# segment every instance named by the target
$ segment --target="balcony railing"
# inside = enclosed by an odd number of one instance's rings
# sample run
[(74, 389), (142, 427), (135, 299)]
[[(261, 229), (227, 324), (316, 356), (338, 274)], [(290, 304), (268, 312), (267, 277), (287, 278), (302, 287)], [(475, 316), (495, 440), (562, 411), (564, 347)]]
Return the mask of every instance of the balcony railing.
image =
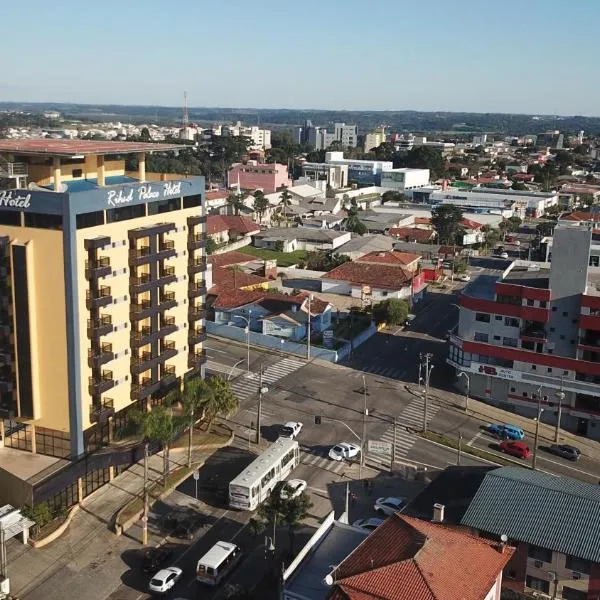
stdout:
[(207, 269), (207, 264), (206, 257), (202, 256), (203, 257), (196, 257), (191, 259), (189, 265), (189, 269), (190, 274), (193, 274), (206, 271)]
[(133, 275), (131, 278), (131, 284), (134, 286), (138, 286), (146, 284), (151, 282), (151, 274), (149, 273), (142, 273), (134, 277)]
[(90, 395), (96, 396), (114, 387), (113, 372), (110, 370), (103, 370), (99, 378), (90, 377), (88, 382)]
[(110, 343), (103, 342), (100, 347), (97, 351), (92, 348), (88, 348), (88, 365), (91, 367), (98, 367), (114, 359), (115, 355), (112, 349), (112, 344)]
[(197, 327), (193, 328), (190, 328), (189, 333), (189, 340), (190, 344), (194, 344), (199, 343), (207, 339), (206, 328), (204, 327)]
[(163, 340), (162, 345), (161, 353), (167, 350), (174, 350), (176, 347), (175, 342), (171, 340)]
[(206, 350), (200, 350), (198, 351), (194, 351), (189, 354), (188, 363), (188, 367), (193, 368), (198, 367), (207, 362)]
[(188, 241), (188, 248), (193, 249), (201, 248), (205, 246), (205, 242), (206, 236), (204, 233), (194, 233), (189, 236)]
[(197, 304), (190, 304), (189, 309), (188, 318), (190, 322), (200, 320), (206, 318), (206, 306), (202, 303)]
[(114, 405), (114, 401), (109, 398), (105, 398), (98, 404), (92, 404), (90, 407), (90, 422), (95, 423), (105, 423), (109, 417), (113, 416), (115, 412)]
[(88, 336), (94, 336), (92, 335), (100, 336), (105, 335), (109, 333), (113, 330), (112, 321), (112, 315), (101, 315), (99, 319), (96, 320), (88, 319), (87, 324)]
[(88, 309), (94, 308), (98, 308), (112, 303), (111, 289), (110, 286), (101, 286), (98, 290), (94, 292), (91, 290), (86, 290), (86, 305)]
[(520, 332), (520, 336), (523, 337), (536, 338), (534, 339), (545, 340), (546, 338), (546, 333), (545, 328), (539, 325), (528, 325), (521, 328)]
[(159, 251), (173, 250), (175, 247), (175, 242), (172, 240), (163, 240), (159, 245)]
[(171, 266), (165, 266), (167, 267), (163, 267), (160, 271), (160, 276), (161, 278), (174, 276), (175, 274), (175, 267)]
[(195, 297), (202, 296), (206, 295), (207, 289), (203, 281), (196, 282), (191, 282), (189, 288), (189, 297), (193, 298)]
[(85, 270), (86, 278), (90, 279), (94, 277), (103, 277), (111, 273), (111, 266), (109, 257), (99, 257), (92, 261), (86, 260), (85, 263)]
[(174, 365), (168, 365), (166, 363), (163, 367), (162, 372), (162, 376), (175, 376), (176, 374), (176, 369)]

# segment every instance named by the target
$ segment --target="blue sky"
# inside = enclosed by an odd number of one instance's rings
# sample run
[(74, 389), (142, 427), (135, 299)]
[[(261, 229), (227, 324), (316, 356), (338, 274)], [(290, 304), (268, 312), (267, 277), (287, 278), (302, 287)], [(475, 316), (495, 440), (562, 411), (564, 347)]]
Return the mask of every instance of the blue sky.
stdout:
[(0, 100), (130, 104), (181, 105), (184, 90), (188, 90), (190, 106), (313, 108), (376, 110), (435, 110), (600, 115), (600, 79), (598, 75), (600, 0), (305, 0), (293, 3), (273, 0), (101, 0), (79, 3), (61, 1), (33, 0), (12, 3), (2, 17), (3, 66), (0, 70)]

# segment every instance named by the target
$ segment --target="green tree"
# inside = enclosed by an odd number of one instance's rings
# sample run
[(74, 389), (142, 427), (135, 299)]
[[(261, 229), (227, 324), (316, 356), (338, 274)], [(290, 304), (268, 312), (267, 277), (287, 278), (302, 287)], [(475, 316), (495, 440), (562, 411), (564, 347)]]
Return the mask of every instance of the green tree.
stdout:
[(253, 210), (259, 215), (259, 222), (262, 222), (263, 217), (265, 212), (269, 206), (269, 201), (261, 190), (257, 190), (254, 194)]
[(287, 210), (290, 205), (291, 207), (291, 202), (292, 196), (287, 187), (288, 186), (283, 186), (280, 196), (280, 200), (281, 210), (287, 228), (289, 225), (287, 218)]
[(538, 234), (542, 237), (551, 236), (556, 226), (556, 222), (552, 221), (548, 221), (540, 223), (536, 226), (536, 230)]
[(512, 184), (511, 189), (517, 191), (523, 191), (527, 190), (527, 186), (522, 182), (518, 181), (514, 181)]
[(391, 190), (390, 190), (383, 193), (381, 199), (381, 203), (382, 205), (388, 202), (397, 202), (401, 203), (406, 201), (406, 197), (403, 193)]
[(214, 253), (214, 252), (218, 247), (218, 245), (212, 237), (208, 236), (207, 236), (205, 244), (205, 248), (207, 255), (210, 255)]
[(432, 210), (431, 222), (438, 235), (438, 239), (441, 244), (451, 244), (455, 243), (456, 237), (462, 227), (462, 210), (457, 206), (450, 204), (443, 204), (435, 206)]
[[(367, 228), (363, 222), (359, 219), (359, 211), (356, 198), (348, 199), (348, 195), (344, 195), (344, 205), (346, 208), (347, 215), (344, 221), (344, 226), (346, 230), (358, 234), (362, 236), (367, 232)], [(345, 203), (349, 202), (349, 206)]]
[(149, 130), (147, 127), (143, 127), (140, 133), (140, 141), (145, 142), (150, 142), (151, 138)]
[(245, 195), (239, 192), (231, 191), (228, 195), (227, 200), (228, 204), (232, 209), (235, 215), (239, 215), (240, 210), (245, 207), (244, 201)]
[(193, 433), (195, 424), (201, 416), (204, 406), (210, 403), (214, 394), (213, 389), (203, 378), (196, 376), (184, 380), (183, 389), (178, 389), (171, 391), (167, 399), (169, 404), (181, 403), (183, 410), (183, 419), (188, 428), (189, 437), (188, 442), (188, 453), (187, 460), (188, 468), (191, 468), (192, 464)]
[(308, 515), (310, 510), (313, 505), (305, 491), (295, 498), (291, 498), (292, 490), (286, 482), (279, 482), (266, 500), (258, 507), (256, 516), (250, 519), (249, 524), (251, 531), (256, 535), (266, 531), (272, 534), (272, 541), (276, 546), (276, 529), (278, 524), (287, 526), (290, 539), (290, 553), (294, 555), (294, 543), (295, 529)]
[(227, 417), (238, 409), (239, 402), (233, 391), (229, 382), (216, 374), (206, 380), (213, 393), (206, 396), (203, 405), (204, 415), (207, 425), (207, 431), (210, 431), (214, 422), (217, 417)]
[(408, 167), (409, 168), (425, 168), (430, 170), (431, 179), (436, 179), (445, 176), (447, 172), (447, 165), (440, 149), (428, 146), (416, 146), (406, 153), (395, 153), (393, 157), (394, 168)]
[(409, 306), (407, 301), (402, 299), (388, 299), (373, 306), (373, 317), (377, 323), (385, 323), (389, 325), (401, 325), (405, 323), (409, 313)]
[(285, 245), (283, 240), (277, 240), (274, 245), (274, 247), (275, 251), (279, 252), (283, 252), (284, 250)]
[(319, 250), (317, 251), (312, 251), (307, 253), (305, 264), (308, 269), (319, 271), (329, 271), (349, 261), (350, 260), (348, 256), (324, 252), (324, 251)]

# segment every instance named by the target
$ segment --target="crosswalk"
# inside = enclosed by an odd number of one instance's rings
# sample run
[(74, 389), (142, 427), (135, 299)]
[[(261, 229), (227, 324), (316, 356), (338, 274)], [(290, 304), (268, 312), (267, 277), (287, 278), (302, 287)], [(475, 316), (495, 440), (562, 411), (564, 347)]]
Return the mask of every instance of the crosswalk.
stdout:
[[(399, 426), (396, 433), (396, 443), (395, 458), (407, 457), (416, 440), (415, 435), (408, 432), (405, 428), (421, 429), (423, 425), (424, 411), (424, 398), (415, 398), (400, 414), (398, 420)], [(390, 426), (381, 437), (381, 440), (394, 444), (394, 427)], [(429, 401), (427, 415), (427, 423), (431, 421), (440, 408)]]
[(354, 374), (354, 378), (362, 377), (363, 372), (393, 379), (405, 379), (407, 373), (407, 369), (388, 367), (375, 364), (369, 365), (361, 365), (359, 370)]
[(327, 449), (319, 450), (314, 450), (310, 448), (301, 449), (300, 458), (301, 463), (314, 468), (323, 469), (336, 473), (349, 468), (349, 463), (344, 461), (335, 461), (329, 458)]
[[(306, 362), (300, 359), (286, 357), (273, 364), (269, 365), (263, 372), (262, 383), (268, 387), (304, 366)], [(260, 378), (259, 373), (251, 372), (249, 375), (242, 371), (242, 375), (237, 368), (233, 375), (239, 375), (231, 383), (231, 387), (240, 402), (257, 394)], [(223, 366), (211, 361), (207, 366), (209, 371), (218, 371), (222, 372), (228, 367), (218, 368)]]

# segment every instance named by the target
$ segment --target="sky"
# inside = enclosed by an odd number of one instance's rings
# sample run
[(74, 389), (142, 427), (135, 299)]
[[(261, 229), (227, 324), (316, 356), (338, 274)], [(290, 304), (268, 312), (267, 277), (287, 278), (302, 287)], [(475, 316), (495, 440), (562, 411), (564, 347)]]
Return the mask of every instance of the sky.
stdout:
[(600, 116), (600, 79), (598, 75), (600, 0), (313, 0), (291, 2), (268, 0), (103, 0), (79, 2), (32, 0), (14, 3), (2, 14), (2, 68), (0, 72), (0, 101), (25, 101), (180, 106), (186, 89), (190, 106), (372, 110), (398, 110), (491, 112)]

